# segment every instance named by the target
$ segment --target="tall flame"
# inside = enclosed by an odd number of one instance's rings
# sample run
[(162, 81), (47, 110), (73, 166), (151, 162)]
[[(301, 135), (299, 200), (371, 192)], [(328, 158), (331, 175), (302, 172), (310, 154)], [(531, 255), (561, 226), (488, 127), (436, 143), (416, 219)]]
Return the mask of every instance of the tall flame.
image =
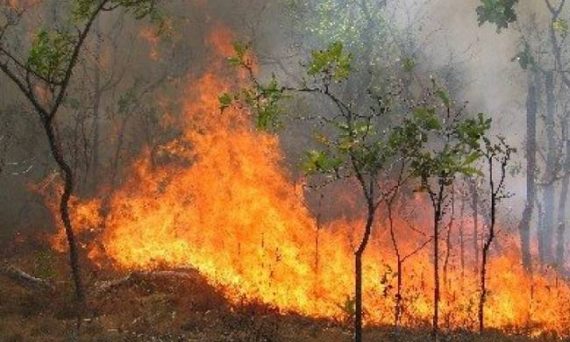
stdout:
[[(230, 77), (225, 67), (225, 58), (232, 54), (231, 32), (219, 25), (206, 40), (213, 48), (212, 67), (188, 86), (184, 110), (184, 135), (159, 149), (170, 162), (154, 164), (149, 152), (145, 152), (133, 166), (130, 180), (111, 195), (100, 241), (91, 247), (90, 257), (96, 260), (104, 256), (121, 269), (147, 269), (162, 265), (195, 267), (214, 285), (223, 287), (229, 300), (258, 300), (275, 306), (284, 311), (292, 311), (315, 317), (343, 318), (353, 290), (353, 240), (358, 241), (362, 221), (339, 219), (319, 229), (315, 219), (303, 203), (302, 193), (282, 166), (282, 154), (277, 137), (254, 129), (247, 111), (234, 108), (219, 112), (218, 94), (230, 90), (239, 76)], [(493, 256), (489, 269), (489, 297), (487, 305), (487, 325), (491, 327), (539, 332), (551, 329), (563, 335), (570, 334), (570, 290), (567, 284), (546, 276), (531, 278), (524, 273), (515, 252), (508, 255)], [(394, 286), (395, 268), (388, 230), (379, 223), (365, 257), (364, 278), (364, 302), (367, 323), (392, 323), (395, 300)], [(427, 248), (419, 251), (403, 265), (403, 323), (412, 326), (429, 321), (432, 310), (432, 270), (431, 256)], [(469, 272), (463, 276), (454, 263), (443, 286), (442, 319), (450, 327), (474, 327), (478, 293), (476, 275)], [(101, 226), (103, 222), (96, 209), (101, 201), (74, 201), (74, 219), (76, 227)], [(402, 254), (414, 252), (425, 237), (407, 230), (405, 220), (395, 219)]]

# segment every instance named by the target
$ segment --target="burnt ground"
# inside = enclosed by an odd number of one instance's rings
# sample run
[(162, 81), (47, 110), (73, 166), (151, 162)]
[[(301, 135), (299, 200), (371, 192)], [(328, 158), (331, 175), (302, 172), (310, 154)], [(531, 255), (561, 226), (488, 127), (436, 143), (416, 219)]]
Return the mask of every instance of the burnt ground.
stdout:
[[(87, 286), (91, 289), (88, 310), (83, 316), (79, 336), (79, 341), (308, 341), (323, 342), (351, 340), (350, 322), (311, 319), (293, 314), (283, 314), (264, 304), (245, 302), (232, 306), (224, 297), (220, 289), (213, 287), (197, 274), (183, 281), (176, 277), (140, 277), (129, 283), (95, 295), (92, 290), (98, 287), (93, 279), (113, 279), (122, 275), (109, 273), (104, 274), (91, 272), (86, 277)], [(30, 252), (18, 257), (13, 257), (8, 261), (35, 275), (50, 279), (57, 283), (56, 292), (45, 292), (25, 289), (6, 278), (0, 277), (0, 341), (67, 341), (76, 340), (76, 316), (70, 284), (65, 281), (57, 281), (57, 275), (66, 274), (65, 258), (58, 257), (55, 262), (51, 253)], [(365, 328), (365, 341), (429, 341), (429, 328), (414, 330), (396, 330), (392, 327)], [(461, 331), (442, 336), (442, 341), (531, 341), (528, 337), (503, 335), (499, 332), (490, 332), (483, 336)], [(532, 340), (538, 341), (550, 341), (555, 339), (542, 336)]]

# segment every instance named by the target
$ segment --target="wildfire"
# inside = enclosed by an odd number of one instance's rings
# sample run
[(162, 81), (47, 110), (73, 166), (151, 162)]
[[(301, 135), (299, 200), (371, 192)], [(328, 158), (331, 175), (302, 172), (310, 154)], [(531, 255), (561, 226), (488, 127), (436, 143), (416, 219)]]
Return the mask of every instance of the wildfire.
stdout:
[[(302, 195), (282, 165), (282, 153), (277, 136), (257, 131), (253, 126), (247, 111), (231, 107), (220, 113), (218, 95), (230, 89), (240, 77), (227, 71), (224, 60), (232, 53), (230, 32), (219, 25), (206, 40), (213, 47), (211, 68), (188, 85), (184, 110), (184, 135), (161, 148), (162, 153), (171, 157), (164, 166), (151, 163), (150, 152), (144, 152), (132, 168), (130, 180), (114, 192), (107, 205), (108, 212), (104, 220), (100, 215), (101, 201), (73, 200), (73, 217), (76, 229), (100, 228), (100, 241), (89, 245), (91, 259), (109, 258), (120, 269), (147, 269), (165, 265), (195, 267), (213, 284), (224, 288), (230, 301), (258, 300), (275, 306), (284, 312), (291, 311), (310, 316), (343, 319), (348, 315), (353, 288), (353, 242), (358, 240), (362, 221), (340, 219), (320, 227), (303, 202)], [(487, 305), (487, 326), (512, 331), (542, 332), (551, 330), (563, 335), (570, 335), (570, 287), (554, 275), (529, 277), (522, 271), (516, 252), (492, 256), (489, 267), (489, 295)], [(373, 240), (365, 256), (364, 267), (364, 296), (365, 316), (368, 324), (392, 324), (394, 318), (396, 265), (388, 230), (382, 220), (375, 228)], [(432, 262), (428, 247), (416, 252), (403, 266), (403, 325), (416, 326), (429, 322), (432, 309)], [(478, 279), (473, 271), (460, 272), (455, 249), (443, 288), (442, 309), (443, 327), (475, 327), (478, 293)], [(410, 230), (407, 220), (395, 219), (402, 254), (414, 252), (428, 237)], [(430, 225), (426, 208), (426, 217), (418, 219), (429, 233)]]

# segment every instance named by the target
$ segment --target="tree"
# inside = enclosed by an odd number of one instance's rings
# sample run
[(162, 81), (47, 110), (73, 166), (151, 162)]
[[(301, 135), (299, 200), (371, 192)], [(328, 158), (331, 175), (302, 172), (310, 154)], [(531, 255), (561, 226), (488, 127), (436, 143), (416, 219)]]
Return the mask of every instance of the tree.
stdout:
[[(564, 139), (559, 132), (564, 130), (568, 116), (560, 112), (564, 107), (564, 95), (570, 86), (570, 80), (566, 73), (568, 62), (564, 47), (568, 32), (568, 23), (563, 17), (566, 1), (543, 0), (535, 3), (532, 12), (517, 14), (515, 10), (518, 1), (510, 1), (482, 0), (482, 4), (477, 10), (480, 25), (487, 22), (497, 25), (498, 31), (516, 22), (521, 36), (520, 50), (512, 60), (518, 62), (523, 70), (528, 73), (527, 78), (528, 86), (526, 104), (526, 120), (527, 130), (525, 152), (526, 150), (527, 200), (519, 225), (522, 258), (523, 264), (527, 270), (532, 271), (532, 263), (530, 249), (530, 232), (534, 206), (538, 204), (541, 208), (539, 215), (537, 231), (538, 243), (538, 256), (541, 264), (561, 264), (564, 245), (557, 243), (554, 251), (555, 231), (559, 242), (559, 237), (564, 236), (565, 225), (556, 224), (563, 216), (565, 198), (563, 181), (558, 202), (558, 218), (556, 218), (556, 199), (557, 183), (564, 178)], [(544, 135), (537, 134), (537, 127), (540, 123), (539, 118), (544, 125)], [(536, 13), (545, 14), (546, 20), (537, 21)], [(537, 155), (544, 158), (538, 160)]]
[(51, 153), (60, 170), (63, 183), (63, 192), (60, 199), (59, 212), (64, 226), (69, 252), (69, 263), (75, 290), (75, 296), (80, 309), (84, 309), (85, 295), (80, 271), (78, 246), (69, 211), (69, 201), (75, 187), (73, 171), (65, 155), (57, 128), (57, 115), (68, 96), (68, 90), (83, 48), (97, 18), (101, 13), (122, 8), (131, 13), (138, 19), (149, 15), (158, 20), (154, 14), (156, 0), (75, 0), (64, 4), (69, 10), (69, 18), (75, 27), (51, 30), (42, 29), (37, 32), (29, 50), (25, 56), (19, 56), (11, 45), (8, 37), (19, 22), (25, 12), (24, 8), (13, 7), (8, 4), (2, 5), (2, 13), (5, 17), (4, 25), (0, 27), (0, 69), (16, 86), (33, 107), (38, 116), (47, 138)]
[[(301, 55), (310, 54), (311, 50), (337, 42), (342, 42), (345, 50), (360, 58), (352, 60), (352, 76), (343, 85), (343, 91), (337, 95), (345, 102), (350, 103), (357, 110), (367, 110), (366, 98), (369, 89), (385, 87), (388, 78), (401, 80), (402, 92), (408, 95), (413, 94), (412, 85), (417, 67), (417, 61), (423, 53), (422, 48), (427, 43), (416, 38), (416, 34), (423, 30), (425, 22), (425, 13), (422, 9), (410, 10), (421, 2), (414, 0), (410, 3), (403, 4), (392, 0), (370, 0), (348, 1), (326, 0), (315, 2), (292, 0), (281, 0), (290, 19), (286, 26), (291, 28), (292, 45), (301, 47), (297, 53)], [(405, 30), (400, 29), (394, 23), (406, 17)], [(277, 64), (283, 69), (288, 65), (281, 62)], [(291, 68), (295, 68), (298, 64), (294, 61)], [(289, 77), (291, 72), (285, 72)]]
[[(449, 191), (453, 186), (458, 175), (472, 176), (480, 172), (474, 167), (480, 156), (478, 151), (482, 139), (490, 127), (491, 121), (480, 114), (474, 118), (464, 118), (462, 110), (454, 110), (453, 105), (445, 91), (437, 86), (434, 80), (433, 91), (440, 104), (415, 108), (411, 118), (405, 119), (403, 124), (397, 128), (392, 142), (393, 146), (400, 146), (401, 153), (410, 160), (410, 175), (419, 181), (418, 191), (427, 193), (433, 210), (433, 232), (434, 300), (432, 336), (437, 339), (439, 326), (440, 278), (439, 259), (440, 255), (439, 248), (441, 225), (446, 215), (446, 204), (449, 198)], [(441, 108), (443, 113), (437, 113)]]
[[(350, 78), (352, 56), (345, 52), (342, 43), (331, 43), (327, 49), (313, 52), (312, 57), (307, 66), (307, 76), (311, 79), (298, 86), (280, 86), (274, 76), (265, 86), (255, 76), (245, 45), (235, 44), (236, 57), (230, 59), (231, 63), (246, 69), (249, 73), (253, 86), (237, 94), (223, 94), (219, 97), (222, 110), (236, 102), (244, 103), (251, 108), (255, 114), (257, 127), (261, 129), (273, 129), (278, 127), (281, 111), (278, 105), (286, 94), (309, 94), (323, 98), (333, 105), (335, 112), (330, 115), (324, 113), (317, 118), (324, 126), (323, 131), (317, 133), (317, 142), (321, 148), (307, 151), (303, 169), (309, 175), (324, 177), (326, 182), (332, 182), (342, 179), (355, 179), (359, 185), (366, 209), (365, 221), (361, 236), (354, 252), (355, 264), (354, 273), (355, 281), (354, 304), (354, 341), (362, 341), (363, 308), (362, 295), (362, 259), (370, 240), (378, 209), (385, 195), (377, 182), (381, 173), (389, 168), (394, 149), (389, 142), (390, 129), (386, 129), (387, 116), (391, 108), (387, 98), (380, 94), (368, 93), (369, 99), (373, 102), (367, 111), (356, 112), (353, 107), (338, 97), (335, 92)], [(380, 128), (380, 122), (384, 123), (384, 128)]]
[[(505, 182), (508, 165), (515, 150), (505, 142), (504, 138), (499, 137), (499, 142), (494, 144), (487, 138), (484, 137), (484, 145), (480, 152), (488, 167), (487, 172), (490, 202), (490, 222), (485, 240), (483, 244), (480, 277), (480, 294), (478, 310), (479, 330), (482, 333), (484, 329), (484, 307), (487, 296), (487, 287), (486, 283), (487, 269), (487, 265), (490, 248), (496, 234), (496, 225), (497, 207), (500, 201), (509, 196), (505, 191)], [(497, 176), (496, 164), (498, 163), (499, 170)]]
[(394, 205), (399, 195), (400, 195), (409, 176), (406, 169), (408, 165), (406, 159), (402, 157), (400, 170), (397, 174), (397, 180), (395, 184), (387, 195), (383, 197), (387, 213), (390, 238), (396, 259), (396, 289), (394, 309), (394, 325), (399, 328), (404, 310), (403, 303), (403, 292), (404, 286), (403, 282), (404, 266), (405, 262), (422, 250), (432, 241), (432, 238), (428, 238), (416, 248), (404, 255), (399, 243), (399, 239), (397, 237), (394, 221)]

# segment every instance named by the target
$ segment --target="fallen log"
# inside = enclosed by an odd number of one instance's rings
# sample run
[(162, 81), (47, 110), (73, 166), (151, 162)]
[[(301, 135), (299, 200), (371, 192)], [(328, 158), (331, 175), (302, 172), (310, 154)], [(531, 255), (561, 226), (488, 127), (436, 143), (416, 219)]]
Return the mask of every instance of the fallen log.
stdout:
[[(178, 268), (180, 269), (164, 270), (138, 271), (132, 272), (121, 278), (100, 281), (96, 282), (92, 289), (92, 293), (96, 296), (101, 295), (107, 292), (123, 287), (132, 286), (146, 280), (173, 279), (190, 280), (196, 280), (201, 279), (198, 271), (193, 268)], [(55, 284), (50, 281), (36, 277), (4, 261), (0, 262), (0, 277), (6, 278), (21, 287), (31, 291), (41, 291), (54, 292), (56, 288)]]
[(196, 269), (189, 268), (184, 269), (164, 270), (142, 271), (135, 271), (130, 273), (123, 277), (115, 279), (100, 281), (96, 282), (92, 293), (96, 296), (124, 287), (132, 286), (148, 280), (170, 279), (193, 280), (201, 279), (199, 273)]
[(0, 275), (10, 280), (16, 284), (20, 286), (29, 290), (54, 292), (55, 288), (54, 284), (47, 280), (41, 278), (35, 277), (3, 261), (4, 262), (0, 262)]

